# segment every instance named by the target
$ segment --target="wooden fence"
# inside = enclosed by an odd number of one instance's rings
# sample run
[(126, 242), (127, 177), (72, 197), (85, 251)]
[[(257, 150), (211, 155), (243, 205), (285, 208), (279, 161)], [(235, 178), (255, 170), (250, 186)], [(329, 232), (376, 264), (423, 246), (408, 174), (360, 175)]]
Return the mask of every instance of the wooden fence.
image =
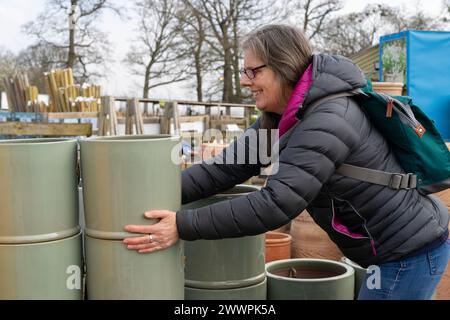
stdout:
[[(125, 134), (144, 134), (144, 124), (154, 123), (160, 125), (160, 133), (170, 133), (171, 122), (176, 134), (181, 134), (180, 123), (201, 122), (204, 130), (212, 128), (224, 131), (224, 125), (233, 123), (244, 129), (250, 125), (252, 113), (255, 107), (254, 105), (176, 100), (140, 99), (117, 98), (105, 96), (101, 98), (101, 107), (99, 112), (51, 112), (47, 113), (31, 112), (27, 113), (17, 112), (0, 112), (0, 118), (6, 118), (6, 122), (0, 122), (0, 135), (30, 135), (49, 136), (59, 136), (84, 135), (88, 136), (92, 134), (105, 135), (118, 135), (117, 128), (118, 124), (125, 124)], [(179, 106), (205, 107), (205, 114), (179, 116)], [(231, 108), (244, 108), (244, 117), (231, 117)], [(81, 123), (82, 119), (98, 119), (98, 131), (93, 131), (91, 123)], [(125, 113), (118, 112), (116, 102), (126, 102)], [(220, 111), (214, 116), (211, 111), (212, 108), (225, 108), (225, 115)], [(64, 119), (79, 119), (78, 123), (64, 123)], [(159, 105), (160, 115), (155, 110), (155, 105)], [(10, 124), (15, 121), (21, 124)], [(54, 123), (56, 118), (59, 123)]]

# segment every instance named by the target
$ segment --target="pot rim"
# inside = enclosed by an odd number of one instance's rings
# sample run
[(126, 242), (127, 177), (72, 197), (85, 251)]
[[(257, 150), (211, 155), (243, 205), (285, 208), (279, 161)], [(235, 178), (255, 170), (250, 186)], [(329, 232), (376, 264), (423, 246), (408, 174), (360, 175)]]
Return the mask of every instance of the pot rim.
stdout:
[(73, 239), (79, 237), (81, 237), (83, 234), (82, 230), (79, 227), (77, 233), (67, 237), (58, 239), (45, 241), (41, 242), (18, 243), (0, 243), (0, 248), (11, 247), (33, 247), (45, 245), (58, 243)]
[[(291, 242), (292, 240), (292, 236), (289, 234), (281, 232), (272, 231), (268, 231), (265, 235), (266, 235), (265, 242), (271, 244), (284, 243)], [(267, 235), (279, 235), (282, 237), (278, 238), (267, 238)]]
[(46, 145), (51, 144), (72, 143), (76, 143), (78, 139), (64, 138), (28, 138), (24, 139), (14, 139), (0, 140), (0, 146), (11, 146), (15, 145), (19, 146), (28, 145)]
[(81, 143), (95, 142), (98, 143), (122, 143), (120, 142), (134, 143), (146, 141), (174, 141), (178, 142), (181, 140), (181, 136), (177, 135), (163, 134), (157, 134), (149, 135), (151, 134), (145, 135), (126, 135), (104, 136), (97, 136), (80, 140)]
[[(340, 280), (346, 278), (350, 276), (354, 276), (355, 271), (352, 267), (341, 262), (330, 260), (324, 259), (302, 258), (298, 258), (294, 259), (289, 259), (277, 260), (270, 262), (266, 263), (266, 271), (267, 277), (279, 280), (298, 282), (324, 282)], [(293, 266), (303, 262), (316, 262), (325, 264), (332, 264), (344, 268), (346, 271), (342, 274), (337, 276), (324, 278), (307, 279), (286, 277), (273, 274), (270, 268), (277, 267), (281, 268), (289, 266)]]
[(348, 258), (344, 256), (341, 259), (342, 262), (351, 266), (356, 269), (361, 270), (367, 270), (361, 266)]

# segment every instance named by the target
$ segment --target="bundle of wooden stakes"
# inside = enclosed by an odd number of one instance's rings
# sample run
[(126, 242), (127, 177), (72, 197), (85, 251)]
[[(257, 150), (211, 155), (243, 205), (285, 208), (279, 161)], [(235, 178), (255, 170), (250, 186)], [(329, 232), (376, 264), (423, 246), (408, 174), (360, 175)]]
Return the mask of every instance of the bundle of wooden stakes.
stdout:
[(12, 112), (46, 112), (46, 106), (44, 102), (38, 102), (38, 96), (39, 94), (37, 86), (30, 86), (27, 75), (17, 74), (16, 76), (3, 79), (7, 97), (9, 109)]
[(44, 80), (47, 91), (50, 97), (50, 112), (98, 112), (99, 108), (101, 93), (101, 87), (96, 85), (86, 86), (82, 86), (74, 84), (72, 69), (68, 68), (69, 69), (55, 70), (44, 74)]

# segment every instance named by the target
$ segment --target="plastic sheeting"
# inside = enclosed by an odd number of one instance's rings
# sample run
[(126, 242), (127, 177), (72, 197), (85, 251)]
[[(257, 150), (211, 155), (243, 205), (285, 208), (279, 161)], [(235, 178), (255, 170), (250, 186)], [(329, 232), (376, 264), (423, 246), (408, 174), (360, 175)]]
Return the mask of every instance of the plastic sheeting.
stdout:
[[(446, 141), (450, 141), (450, 32), (424, 31), (406, 31), (400, 33), (382, 37), (380, 39), (381, 48), (383, 43), (404, 38), (406, 41), (406, 83), (407, 95), (411, 96), (416, 105), (420, 106), (425, 113), (434, 121), (437, 128)], [(380, 49), (380, 62), (383, 53)]]

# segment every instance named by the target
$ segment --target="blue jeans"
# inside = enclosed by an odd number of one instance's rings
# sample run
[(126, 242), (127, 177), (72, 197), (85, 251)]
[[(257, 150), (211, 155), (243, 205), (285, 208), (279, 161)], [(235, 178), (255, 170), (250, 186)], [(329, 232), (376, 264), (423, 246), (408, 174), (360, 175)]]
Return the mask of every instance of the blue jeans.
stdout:
[(371, 267), (365, 277), (359, 293), (358, 300), (426, 300), (431, 299), (440, 280), (448, 264), (450, 256), (450, 240), (446, 240), (443, 244), (436, 248), (420, 254), (397, 261), (385, 263), (378, 266)]

